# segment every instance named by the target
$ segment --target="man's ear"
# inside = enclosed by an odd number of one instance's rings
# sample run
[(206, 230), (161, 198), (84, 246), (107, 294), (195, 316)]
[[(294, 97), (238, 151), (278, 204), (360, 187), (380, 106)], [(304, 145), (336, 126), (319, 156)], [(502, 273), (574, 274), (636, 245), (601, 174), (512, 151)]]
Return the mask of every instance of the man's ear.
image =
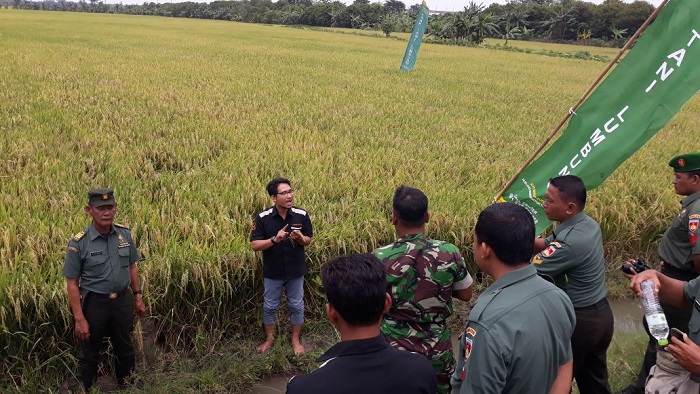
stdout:
[(394, 214), (393, 210), (390, 216), (391, 221), (392, 225), (396, 225), (398, 223), (398, 219), (395, 213)]
[(484, 242), (478, 242), (474, 251), (475, 255), (479, 254), (481, 260), (484, 260), (489, 258), (493, 255), (493, 251), (491, 247), (487, 244)]
[(567, 203), (567, 208), (566, 210), (567, 214), (572, 214), (576, 212), (578, 212), (578, 207), (576, 203), (572, 201)]
[(428, 223), (431, 215), (430, 216), (430, 212), (427, 212), (426, 214), (425, 223)]
[(329, 321), (335, 326), (338, 317), (337, 312), (329, 303), (326, 303), (326, 314)]
[(90, 205), (86, 205), (84, 208), (84, 213), (88, 215), (90, 215), (91, 211), (91, 207)]
[(388, 312), (392, 304), (392, 299), (389, 293), (385, 293), (385, 303), (384, 307), (383, 312), (384, 313)]

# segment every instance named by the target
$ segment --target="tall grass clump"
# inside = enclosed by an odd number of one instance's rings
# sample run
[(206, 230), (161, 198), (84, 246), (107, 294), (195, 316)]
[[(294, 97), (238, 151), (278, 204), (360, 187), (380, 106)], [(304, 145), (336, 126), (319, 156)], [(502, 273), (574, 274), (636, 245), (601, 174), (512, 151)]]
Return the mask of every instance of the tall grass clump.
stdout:
[[(107, 186), (115, 188), (119, 211), (117, 221), (131, 227), (144, 258), (141, 269), (149, 316), (164, 344), (194, 346), (202, 332), (225, 331), (252, 339), (259, 332), (262, 284), (260, 256), (250, 250), (248, 240), (252, 215), (271, 204), (263, 186), (274, 176), (286, 176), (293, 181), (298, 205), (309, 210), (316, 234), (308, 250), (307, 309), (311, 318), (323, 312), (318, 275), (320, 264), (337, 254), (369, 251), (395, 238), (389, 220), (391, 192), (400, 183), (422, 188), (431, 199), (430, 234), (458, 244), (471, 264), (469, 248), (474, 219), (603, 68), (601, 63), (473, 48), (424, 45), (415, 71), (397, 72), (406, 42), (233, 22), (127, 16), (0, 10), (0, 34), (4, 55), (0, 62), (0, 262), (0, 390), (32, 391), (35, 387), (54, 388), (76, 369), (74, 329), (61, 272), (65, 248), (70, 237), (89, 224), (82, 212), (88, 188)], [(699, 150), (694, 135), (700, 112), (696, 98), (666, 128), (591, 195), (588, 210), (602, 225), (611, 269), (630, 254), (652, 255), (657, 239), (678, 208), (666, 160), (681, 151)]]

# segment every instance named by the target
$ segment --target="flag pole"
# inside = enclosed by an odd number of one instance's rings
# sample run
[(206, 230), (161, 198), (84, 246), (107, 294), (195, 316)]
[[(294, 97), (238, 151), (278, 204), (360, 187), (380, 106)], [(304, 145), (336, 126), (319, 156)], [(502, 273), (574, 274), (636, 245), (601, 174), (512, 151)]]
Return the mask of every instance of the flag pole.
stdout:
[(494, 198), (494, 202), (498, 201), (509, 187), (512, 186), (522, 172), (529, 166), (569, 119), (574, 112), (588, 97), (601, 81), (609, 72), (622, 56), (633, 44), (641, 34), (656, 17), (660, 11), (666, 4), (670, 0), (664, 0), (652, 13), (639, 28), (629, 39), (616, 56), (601, 73), (598, 77), (589, 87), (581, 97), (567, 113), (555, 128), (516, 173), (499, 192), (497, 196)]

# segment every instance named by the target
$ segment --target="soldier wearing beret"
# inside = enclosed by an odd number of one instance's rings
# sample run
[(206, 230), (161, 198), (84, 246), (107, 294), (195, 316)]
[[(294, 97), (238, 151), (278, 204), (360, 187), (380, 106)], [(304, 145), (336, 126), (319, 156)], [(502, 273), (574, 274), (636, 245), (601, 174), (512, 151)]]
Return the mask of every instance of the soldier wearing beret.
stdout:
[(131, 335), (134, 323), (134, 308), (140, 317), (145, 313), (146, 307), (142, 299), (142, 293), (139, 282), (138, 265), (139, 255), (129, 229), (113, 222), (117, 209), (112, 189), (92, 189), (88, 193), (88, 202), (83, 211), (92, 218), (92, 222), (88, 227), (74, 235), (69, 242), (64, 263), (63, 274), (67, 281), (67, 289), (70, 306), (74, 317), (76, 335), (80, 342), (79, 364), (85, 390), (89, 390), (96, 380), (103, 338), (109, 337), (116, 357), (116, 375), (119, 386), (125, 385), (134, 367), (135, 359)]
[[(700, 243), (698, 239), (698, 229), (700, 222), (700, 152), (678, 155), (670, 160), (669, 165), (674, 171), (673, 185), (676, 193), (684, 197), (681, 201), (681, 210), (663, 236), (660, 242), (658, 251), (661, 261), (660, 273), (670, 278), (686, 282), (695, 279), (700, 271)], [(620, 393), (626, 394), (643, 393), (645, 382), (651, 368), (656, 363), (656, 340), (649, 334), (649, 340), (642, 367), (637, 380)], [(688, 332), (688, 325), (692, 312), (692, 308), (678, 308), (677, 304), (665, 302), (662, 297), (661, 305), (665, 313), (669, 326), (674, 327), (684, 332)]]

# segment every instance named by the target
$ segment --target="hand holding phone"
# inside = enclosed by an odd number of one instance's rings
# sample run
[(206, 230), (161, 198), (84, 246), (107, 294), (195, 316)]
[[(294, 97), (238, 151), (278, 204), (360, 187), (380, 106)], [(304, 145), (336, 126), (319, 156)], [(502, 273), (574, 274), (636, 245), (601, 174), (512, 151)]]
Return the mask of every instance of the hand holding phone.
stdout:
[(679, 341), (684, 342), (684, 336), (685, 334), (681, 331), (674, 327), (672, 329), (671, 327), (670, 335), (673, 337), (677, 338)]

